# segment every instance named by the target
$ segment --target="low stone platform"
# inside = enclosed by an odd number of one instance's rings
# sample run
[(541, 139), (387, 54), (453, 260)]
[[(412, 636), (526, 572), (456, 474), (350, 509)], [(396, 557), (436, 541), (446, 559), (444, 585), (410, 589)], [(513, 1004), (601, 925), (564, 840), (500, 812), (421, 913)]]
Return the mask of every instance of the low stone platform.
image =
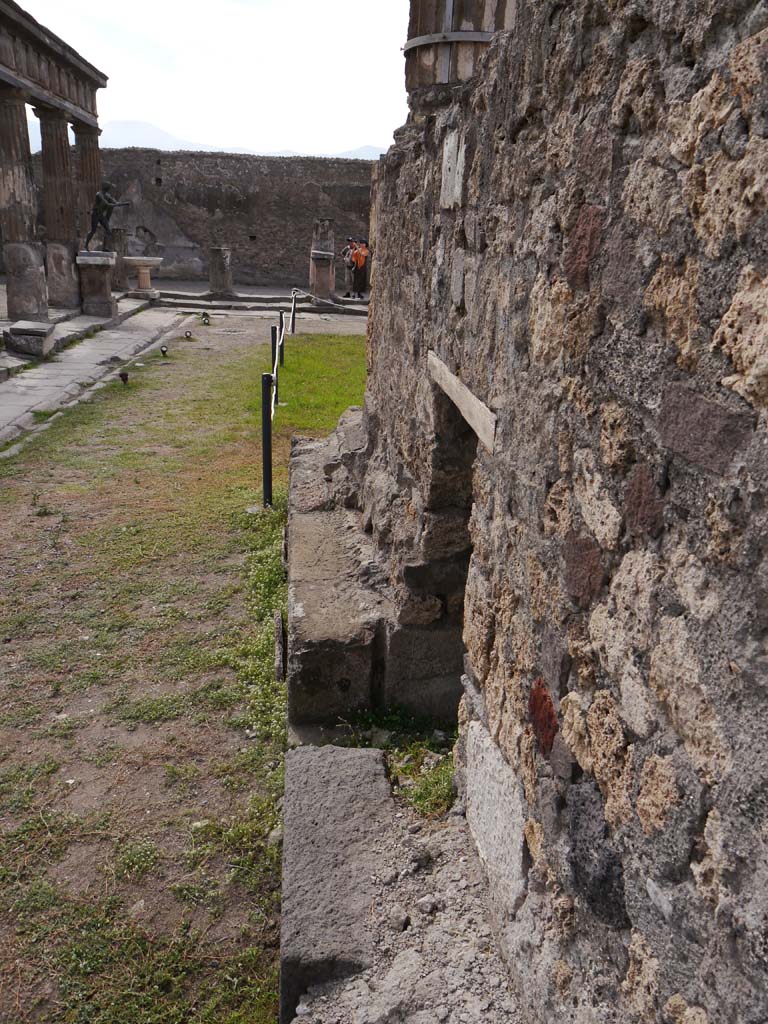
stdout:
[[(83, 317), (77, 317), (55, 328), (56, 345), (65, 345), (92, 332), (98, 332), (55, 356), (36, 364), (25, 363), (14, 370), (14, 375), (0, 383), (0, 443), (12, 440), (36, 425), (36, 413), (51, 413), (74, 400), (95, 382), (115, 371), (116, 367), (148, 347), (177, 322), (178, 315), (168, 310), (146, 309), (146, 304), (125, 300), (121, 305), (121, 312), (113, 325)], [(19, 361), (6, 354), (4, 361)]]

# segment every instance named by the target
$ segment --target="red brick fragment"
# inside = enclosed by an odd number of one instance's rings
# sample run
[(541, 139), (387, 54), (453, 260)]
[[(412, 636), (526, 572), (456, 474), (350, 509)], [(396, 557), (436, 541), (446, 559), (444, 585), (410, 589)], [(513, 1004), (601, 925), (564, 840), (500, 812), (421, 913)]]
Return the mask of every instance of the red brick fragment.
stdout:
[(546, 757), (549, 757), (559, 727), (555, 710), (551, 695), (543, 679), (539, 678), (532, 685), (529, 700), (529, 714), (541, 753)]

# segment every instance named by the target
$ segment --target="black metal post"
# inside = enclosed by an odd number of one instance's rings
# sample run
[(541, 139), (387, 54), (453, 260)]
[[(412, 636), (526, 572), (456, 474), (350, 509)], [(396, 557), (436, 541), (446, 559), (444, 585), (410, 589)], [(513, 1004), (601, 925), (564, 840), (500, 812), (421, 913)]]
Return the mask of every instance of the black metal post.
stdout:
[(278, 404), (278, 367), (277, 363), (278, 335), (278, 330), (276, 326), (271, 326), (271, 367), (274, 374), (275, 403)]
[(285, 332), (285, 316), (282, 310), (279, 313), (279, 334), (280, 340), (279, 363), (280, 367), (284, 366)]
[(272, 506), (273, 501), (272, 488), (272, 426), (271, 405), (272, 373), (262, 373), (262, 467), (263, 503), (265, 507)]
[(291, 335), (295, 335), (296, 315), (296, 294), (294, 293), (292, 297), (292, 307), (291, 312), (290, 331)]

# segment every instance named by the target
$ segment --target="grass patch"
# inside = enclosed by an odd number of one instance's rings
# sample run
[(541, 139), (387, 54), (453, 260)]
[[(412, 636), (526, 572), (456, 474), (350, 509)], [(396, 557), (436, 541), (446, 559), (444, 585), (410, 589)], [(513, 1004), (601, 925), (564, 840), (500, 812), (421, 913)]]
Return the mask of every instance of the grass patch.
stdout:
[[(287, 604), (281, 554), (290, 435), (295, 431), (320, 434), (332, 429), (343, 409), (362, 400), (366, 358), (362, 338), (319, 336), (290, 338), (274, 444), (275, 507), (252, 515), (243, 510), (258, 504), (259, 377), (269, 362), (268, 348), (248, 338), (221, 348), (215, 320), (205, 339), (217, 354), (172, 342), (172, 366), (153, 356), (131, 369), (128, 388), (116, 381), (54, 421), (11, 458), (0, 461), (0, 502), (12, 533), (3, 540), (12, 574), (0, 582), (0, 636), (13, 640), (9, 671), (0, 683), (1, 725), (20, 730), (20, 740), (0, 766), (0, 805), (19, 815), (0, 836), (0, 926), (8, 940), (0, 949), (0, 972), (19, 994), (18, 1024), (30, 1018), (65, 1024), (273, 1024), (277, 1014), (276, 934), (279, 914), (280, 819), (285, 741), (285, 687), (274, 679), (273, 613)], [(162, 917), (164, 897), (172, 911), (148, 933), (130, 911), (142, 899)], [(232, 937), (211, 942), (204, 929), (231, 914)], [(59, 761), (82, 781), (75, 789), (55, 784)], [(67, 799), (104, 810), (84, 818), (65, 812)], [(87, 881), (87, 896), (75, 897), (58, 879)], [(137, 725), (167, 726), (127, 735)], [(189, 926), (191, 917), (206, 924), (199, 934)], [(109, 848), (113, 849), (112, 871), (103, 871)], [(24, 759), (31, 733), (36, 753)], [(76, 760), (92, 766), (81, 777)], [(241, 917), (245, 891), (249, 915)]]
[(385, 752), (394, 793), (426, 817), (435, 818), (448, 812), (455, 798), (453, 757), (452, 750), (457, 738), (456, 724), (436, 729), (433, 721), (415, 716), (404, 710), (395, 708), (383, 714), (364, 713), (345, 723), (351, 732), (346, 740), (333, 740), (338, 743), (382, 748)]
[(159, 850), (152, 840), (139, 840), (122, 845), (115, 858), (115, 871), (116, 877), (133, 881), (138, 881), (156, 866), (160, 858)]

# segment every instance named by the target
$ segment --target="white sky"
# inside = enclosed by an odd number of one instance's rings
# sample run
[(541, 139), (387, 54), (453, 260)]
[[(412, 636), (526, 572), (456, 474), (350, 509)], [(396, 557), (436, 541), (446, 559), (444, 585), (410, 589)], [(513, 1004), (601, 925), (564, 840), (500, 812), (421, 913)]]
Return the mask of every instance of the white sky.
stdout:
[(409, 0), (158, 0), (141, 0), (127, 4), (98, 4), (92, 0), (21, 0), (22, 7), (110, 78), (107, 88), (98, 92), (100, 121), (147, 121), (178, 137), (223, 148), (235, 146), (262, 151), (292, 150), (311, 153), (333, 153), (368, 145), (389, 146), (393, 131), (407, 120), (402, 47), (407, 36)]

